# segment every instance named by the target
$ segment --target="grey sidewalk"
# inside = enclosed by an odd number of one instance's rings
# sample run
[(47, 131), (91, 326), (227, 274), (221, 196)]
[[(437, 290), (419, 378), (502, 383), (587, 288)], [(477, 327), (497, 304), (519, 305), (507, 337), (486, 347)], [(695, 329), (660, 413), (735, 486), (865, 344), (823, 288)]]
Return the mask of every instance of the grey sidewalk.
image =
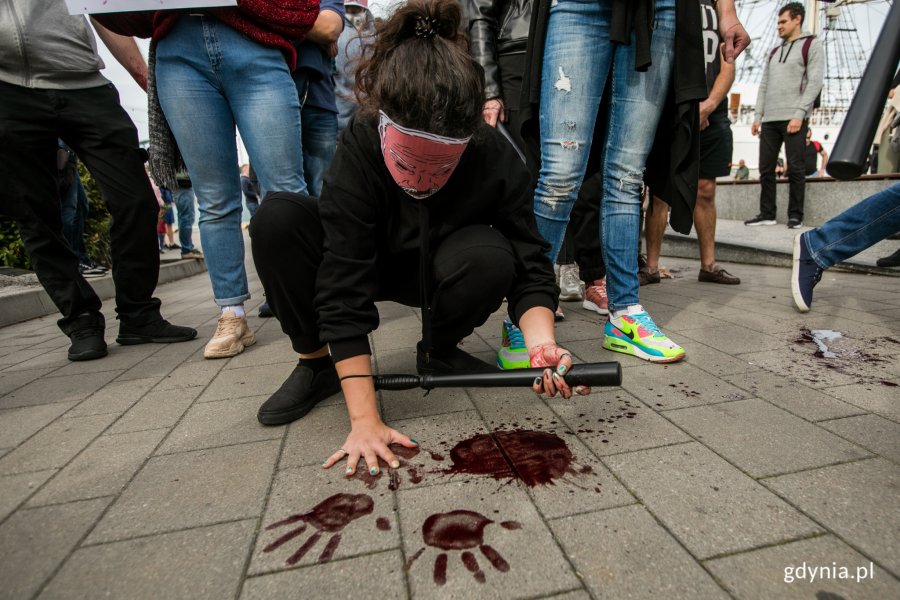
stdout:
[[(570, 303), (557, 338), (582, 361), (622, 360), (625, 384), (573, 400), (541, 400), (528, 390), (437, 390), (424, 398), (418, 393), (380, 393), (380, 408), (388, 423), (420, 440), (423, 450), (389, 478), (368, 482), (321, 469), (321, 460), (343, 443), (349, 425), (339, 395), (288, 427), (263, 428), (255, 420), (256, 408), (290, 372), (295, 358), (276, 321), (250, 317), (260, 342), (232, 360), (204, 361), (201, 349), (214, 330), (216, 315), (206, 274), (159, 287), (166, 318), (201, 330), (196, 342), (111, 348), (107, 359), (69, 364), (54, 315), (0, 329), (0, 598), (545, 598), (900, 598), (900, 279), (829, 272), (818, 288), (813, 312), (801, 316), (791, 306), (786, 269), (741, 265), (727, 266), (745, 282), (736, 288), (697, 283), (694, 261), (668, 259), (678, 278), (642, 289), (642, 299), (660, 325), (689, 351), (686, 362), (664, 367), (601, 350), (599, 317)], [(516, 478), (455, 471), (453, 447), (480, 434), (530, 429), (565, 444), (531, 457), (534, 469), (563, 459), (566, 469), (549, 473), (550, 483), (530, 488)], [(382, 326), (371, 338), (380, 372), (411, 372), (420, 325), (417, 311), (393, 304), (383, 306)], [(785, 569), (803, 564), (838, 570), (874, 567), (874, 575), (861, 582), (817, 577), (785, 584)], [(489, 360), (500, 339), (500, 313), (466, 341), (466, 348)], [(830, 346), (839, 359), (815, 358), (816, 346), (802, 340), (803, 329), (834, 329), (844, 335)], [(454, 544), (437, 545), (427, 530), (464, 516)], [(511, 435), (499, 433), (470, 448), (490, 454)], [(327, 508), (343, 508), (335, 521), (321, 518)], [(253, 306), (262, 300), (258, 281), (252, 280)], [(118, 324), (107, 310), (110, 340)]]

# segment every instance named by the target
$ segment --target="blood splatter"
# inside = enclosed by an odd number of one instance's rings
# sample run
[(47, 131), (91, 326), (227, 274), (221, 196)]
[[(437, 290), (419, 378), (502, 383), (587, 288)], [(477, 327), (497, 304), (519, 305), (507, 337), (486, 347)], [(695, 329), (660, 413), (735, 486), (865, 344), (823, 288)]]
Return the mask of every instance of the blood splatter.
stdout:
[[(422, 527), (423, 539), (427, 547), (433, 547), (441, 550), (433, 563), (433, 579), (438, 586), (446, 585), (448, 566), (448, 551), (459, 551), (462, 564), (477, 582), (485, 583), (486, 575), (480, 566), (473, 549), (477, 548), (493, 567), (500, 572), (507, 572), (511, 569), (509, 564), (496, 549), (484, 542), (484, 533), (486, 526), (496, 522), (477, 512), (466, 510), (455, 510), (450, 512), (433, 514), (427, 518)], [(499, 524), (506, 530), (521, 530), (522, 524), (515, 521), (504, 521)], [(407, 564), (408, 569), (420, 557), (426, 548), (422, 547), (410, 558)]]
[(389, 520), (385, 517), (378, 517), (376, 520), (376, 526), (379, 530), (386, 531), (390, 530), (391, 526)]
[(309, 525), (316, 531), (286, 561), (286, 565), (293, 565), (300, 561), (316, 544), (324, 532), (333, 533), (318, 559), (319, 563), (329, 562), (342, 539), (340, 532), (351, 522), (373, 512), (374, 502), (370, 496), (363, 494), (351, 494), (339, 493), (324, 500), (307, 512), (293, 515), (267, 526), (266, 531), (300, 522), (304, 523), (284, 534), (263, 548), (263, 552), (271, 552), (304, 533)]
[[(398, 470), (391, 468), (379, 457), (379, 473), (373, 476), (363, 463), (359, 464), (356, 472), (350, 477), (364, 483), (368, 489), (374, 489), (381, 478), (386, 475), (388, 479), (388, 489), (393, 490), (400, 488), (401, 482)], [(408, 473), (410, 474), (412, 483), (416, 484), (422, 481), (422, 475), (414, 466), (410, 466), (408, 461), (418, 456), (421, 451), (420, 447), (409, 448), (398, 445), (391, 445), (390, 448), (398, 458), (400, 462), (400, 468), (408, 467)]]
[(486, 475), (495, 479), (518, 479), (530, 487), (551, 484), (567, 475), (580, 475), (588, 472), (573, 468), (574, 458), (565, 441), (553, 433), (529, 430), (498, 431), (487, 434), (480, 434), (458, 443), (449, 453), (453, 465), (443, 472), (450, 474)]

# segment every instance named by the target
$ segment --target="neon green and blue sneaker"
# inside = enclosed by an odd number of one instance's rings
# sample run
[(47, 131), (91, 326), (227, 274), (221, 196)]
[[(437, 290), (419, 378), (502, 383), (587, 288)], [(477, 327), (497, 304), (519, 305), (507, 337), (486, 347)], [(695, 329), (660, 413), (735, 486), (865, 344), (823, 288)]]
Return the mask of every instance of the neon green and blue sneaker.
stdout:
[(684, 349), (673, 342), (661, 332), (650, 316), (641, 305), (631, 305), (626, 314), (616, 317), (611, 314), (605, 326), (605, 337), (603, 347), (609, 350), (635, 356), (651, 362), (666, 363), (681, 361), (686, 354)]
[(530, 359), (528, 350), (525, 344), (523, 335), (520, 329), (507, 319), (503, 321), (501, 346), (498, 352), (497, 361), (499, 368), (504, 370), (511, 369), (530, 368)]

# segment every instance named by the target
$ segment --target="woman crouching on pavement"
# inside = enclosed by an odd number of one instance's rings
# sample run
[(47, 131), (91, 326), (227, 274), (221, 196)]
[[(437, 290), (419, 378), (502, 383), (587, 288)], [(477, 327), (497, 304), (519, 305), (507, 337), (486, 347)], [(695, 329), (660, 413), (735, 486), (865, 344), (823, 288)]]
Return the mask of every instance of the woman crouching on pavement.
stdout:
[[(470, 57), (459, 29), (461, 10), (456, 0), (411, 0), (383, 24), (369, 57), (358, 66), (357, 81), (360, 112), (345, 129), (319, 199), (292, 193), (271, 194), (250, 222), (253, 257), (271, 308), (301, 359), (281, 388), (259, 408), (258, 421), (269, 426), (300, 419), (320, 401), (343, 390), (352, 427), (342, 448), (324, 460), (325, 469), (347, 456), (346, 474), (353, 474), (361, 457), (372, 475), (379, 473), (378, 456), (394, 468), (400, 463), (388, 445), (416, 446), (417, 442), (384, 424), (378, 415), (367, 335), (380, 324), (376, 301), (393, 301), (423, 308), (423, 336), (417, 347), (418, 373), (483, 372), (495, 369), (456, 347), (508, 299), (509, 316), (523, 331), (532, 367), (548, 367), (533, 385), (535, 392), (570, 397), (573, 392), (562, 377), (572, 365), (570, 353), (556, 345), (553, 327), (558, 295), (545, 241), (538, 234), (533, 215), (531, 179), (512, 146), (480, 117), (484, 99), (483, 71)], [(589, 389), (576, 387), (574, 393), (587, 394)]]

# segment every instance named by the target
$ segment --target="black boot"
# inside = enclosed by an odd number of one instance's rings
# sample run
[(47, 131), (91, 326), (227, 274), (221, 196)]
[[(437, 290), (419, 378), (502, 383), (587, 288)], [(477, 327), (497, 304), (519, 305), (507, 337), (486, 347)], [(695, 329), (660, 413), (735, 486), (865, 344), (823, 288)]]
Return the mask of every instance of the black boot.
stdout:
[(432, 350), (427, 360), (420, 342), (417, 346), (417, 370), (420, 375), (439, 373), (477, 373), (496, 372), (497, 368), (467, 353), (456, 346), (449, 348)]

